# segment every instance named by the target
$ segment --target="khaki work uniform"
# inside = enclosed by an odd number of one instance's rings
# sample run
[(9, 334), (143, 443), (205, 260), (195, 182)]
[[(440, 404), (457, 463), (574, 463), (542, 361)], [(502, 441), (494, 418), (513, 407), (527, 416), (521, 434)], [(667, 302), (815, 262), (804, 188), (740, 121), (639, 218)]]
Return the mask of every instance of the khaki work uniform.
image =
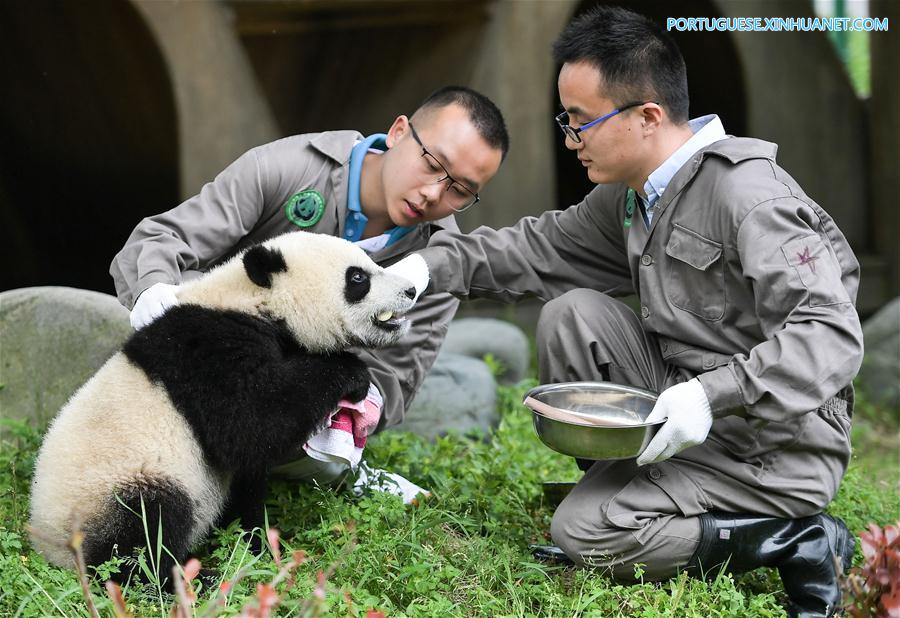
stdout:
[[(349, 160), (352, 147), (364, 137), (356, 131), (338, 131), (289, 137), (249, 150), (202, 188), (199, 194), (167, 212), (141, 220), (109, 267), (121, 303), (130, 309), (138, 295), (156, 282), (175, 284), (194, 279), (248, 246), (284, 233), (300, 230), (342, 237), (347, 214)], [(398, 344), (377, 350), (355, 350), (370, 368), (372, 379), (384, 397), (384, 407), (379, 428), (399, 424), (436, 357), (459, 302), (447, 293), (421, 299), (409, 315), (413, 327)], [(454, 218), (450, 216), (439, 220), (421, 224), (394, 243), (369, 256), (382, 267), (425, 245), (435, 230), (459, 231)], [(305, 190), (318, 190), (326, 203), (320, 219), (312, 226), (301, 228), (287, 217), (286, 208), (291, 197)]]
[[(860, 271), (855, 256), (833, 221), (775, 162), (777, 145), (749, 138), (727, 138), (700, 150), (675, 174), (659, 201), (649, 230), (639, 211), (628, 213), (624, 185), (599, 185), (580, 203), (562, 211), (550, 211), (501, 230), (481, 228), (467, 236), (437, 233), (422, 253), (431, 271), (433, 290), (510, 301), (532, 295), (546, 301), (537, 332), (541, 382), (604, 379), (657, 391), (698, 376), (711, 404), (714, 422), (707, 441), (659, 464), (638, 468), (633, 459), (595, 463), (554, 514), (552, 537), (574, 560), (607, 566), (617, 578), (631, 579), (635, 562), (645, 564), (648, 579), (669, 577), (689, 560), (699, 540), (698, 515), (712, 509), (792, 518), (818, 513), (833, 499), (850, 458), (851, 381), (862, 362), (862, 333), (854, 305)], [(634, 293), (640, 298), (639, 316), (612, 297)]]

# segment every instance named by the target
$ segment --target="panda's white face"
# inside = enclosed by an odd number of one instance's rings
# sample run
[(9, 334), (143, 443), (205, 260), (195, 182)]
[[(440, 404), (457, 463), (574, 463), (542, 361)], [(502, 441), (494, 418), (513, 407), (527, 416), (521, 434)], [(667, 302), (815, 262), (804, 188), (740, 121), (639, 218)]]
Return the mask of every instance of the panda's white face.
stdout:
[(184, 285), (179, 293), (179, 300), (218, 308), (239, 310), (283, 320), (298, 341), (312, 351), (328, 351), (352, 346), (375, 347), (396, 343), (408, 330), (410, 325), (405, 315), (414, 305), (414, 288), (410, 281), (386, 271), (373, 262), (363, 250), (340, 238), (303, 232), (293, 232), (271, 239), (237, 256), (197, 281)]

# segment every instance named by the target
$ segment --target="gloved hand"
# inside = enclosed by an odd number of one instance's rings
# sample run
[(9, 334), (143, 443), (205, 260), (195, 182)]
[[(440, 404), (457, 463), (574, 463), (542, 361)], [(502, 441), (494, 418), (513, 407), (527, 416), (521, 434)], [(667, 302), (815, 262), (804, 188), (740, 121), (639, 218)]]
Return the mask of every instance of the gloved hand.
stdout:
[(416, 300), (427, 287), (429, 280), (429, 271), (426, 262), (419, 254), (414, 253), (407, 256), (389, 267), (385, 268), (385, 271), (402, 277), (410, 281), (416, 287)]
[(698, 445), (705, 441), (712, 425), (713, 419), (709, 402), (702, 385), (697, 378), (672, 386), (660, 393), (655, 406), (647, 418), (648, 423), (666, 418), (668, 419), (638, 458), (637, 464), (642, 465), (660, 462), (687, 448)]
[(130, 314), (131, 325), (137, 330), (145, 326), (164, 313), (167, 309), (178, 304), (178, 300), (175, 293), (179, 286), (163, 283), (156, 283), (142, 292), (137, 299)]

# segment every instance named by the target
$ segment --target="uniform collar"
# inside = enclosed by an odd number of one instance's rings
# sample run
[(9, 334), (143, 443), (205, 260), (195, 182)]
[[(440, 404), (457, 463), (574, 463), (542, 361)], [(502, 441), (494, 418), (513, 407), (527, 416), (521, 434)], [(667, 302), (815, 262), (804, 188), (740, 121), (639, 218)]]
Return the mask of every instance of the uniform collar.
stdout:
[(734, 137), (713, 144), (703, 151), (703, 155), (714, 155), (722, 157), (734, 164), (751, 159), (766, 159), (775, 160), (778, 148), (777, 144), (754, 138)]
[[(367, 216), (362, 212), (360, 200), (360, 187), (363, 162), (368, 150), (372, 148), (383, 151), (387, 149), (386, 134), (374, 134), (363, 139), (354, 145), (351, 151), (348, 175), (348, 198), (347, 207), (348, 213), (342, 237), (352, 242), (360, 242), (368, 220)], [(384, 233), (387, 238), (380, 241), (369, 240), (371, 246), (380, 248), (391, 245), (414, 229), (414, 226), (406, 227), (395, 226)]]
[(660, 198), (655, 205), (656, 212), (654, 219), (659, 216), (695, 176), (705, 160), (709, 157), (720, 157), (736, 165), (742, 162), (755, 159), (766, 159), (774, 162), (777, 151), (776, 144), (753, 138), (735, 137), (729, 135), (728, 139), (722, 139), (711, 144), (694, 154), (678, 171), (669, 181), (664, 197)]
[(386, 134), (374, 134), (356, 143), (351, 150), (348, 181), (348, 210), (355, 212), (361, 212), (360, 193), (361, 172), (364, 159), (369, 149), (373, 148), (377, 150), (383, 151), (387, 149), (386, 138)]
[(363, 138), (359, 132), (346, 130), (344, 131), (329, 131), (320, 133), (311, 139), (309, 144), (321, 153), (332, 159), (340, 165), (344, 165), (349, 161), (352, 148), (356, 142)]
[(652, 208), (665, 191), (671, 180), (681, 167), (698, 151), (727, 137), (721, 121), (717, 115), (713, 114), (690, 120), (689, 126), (693, 133), (692, 137), (688, 140), (650, 174), (644, 185), (648, 206)]

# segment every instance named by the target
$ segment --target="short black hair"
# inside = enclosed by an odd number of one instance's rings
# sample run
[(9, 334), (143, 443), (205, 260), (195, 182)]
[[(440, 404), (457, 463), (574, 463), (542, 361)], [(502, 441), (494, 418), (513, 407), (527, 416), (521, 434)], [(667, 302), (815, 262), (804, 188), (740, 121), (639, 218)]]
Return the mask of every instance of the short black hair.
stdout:
[(585, 61), (597, 68), (603, 81), (606, 96), (619, 106), (638, 101), (653, 101), (665, 108), (672, 121), (680, 125), (688, 120), (689, 98), (685, 63), (676, 43), (661, 26), (646, 17), (623, 8), (611, 6), (596, 6), (572, 20), (553, 45), (553, 57), (558, 65)]
[(501, 150), (503, 160), (509, 149), (509, 138), (505, 122), (502, 114), (498, 107), (486, 96), (470, 88), (451, 85), (440, 88), (428, 96), (420, 105), (416, 111), (423, 110), (441, 108), (455, 103), (465, 109), (473, 125), (485, 141), (492, 147)]

